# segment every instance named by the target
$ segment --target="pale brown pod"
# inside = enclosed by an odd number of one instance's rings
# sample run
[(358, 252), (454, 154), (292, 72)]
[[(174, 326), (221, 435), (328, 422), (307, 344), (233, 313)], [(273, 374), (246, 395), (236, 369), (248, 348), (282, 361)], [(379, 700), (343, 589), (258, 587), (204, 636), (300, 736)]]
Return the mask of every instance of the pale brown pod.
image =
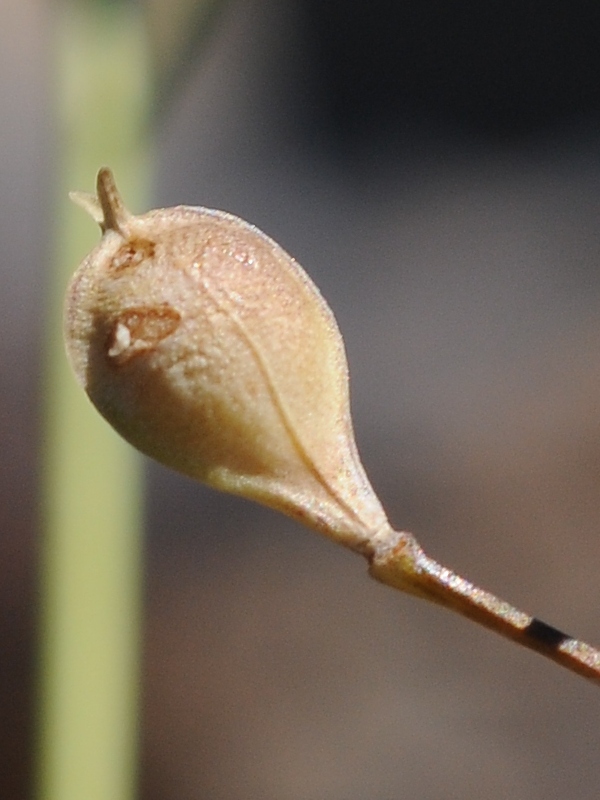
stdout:
[(68, 289), (65, 316), (67, 350), (76, 376), (101, 414), (134, 446), (170, 467), (218, 488), (276, 507), (358, 550), (369, 551), (373, 534), (389, 528), (386, 516), (365, 475), (355, 448), (349, 409), (347, 367), (342, 339), (331, 311), (306, 273), (280, 246), (256, 228), (228, 213), (183, 205), (134, 216), (124, 208), (108, 168), (98, 174), (97, 197), (75, 193), (72, 198), (85, 207), (102, 226), (102, 240), (78, 268)]
[(362, 467), (354, 442), (349, 407), (347, 366), (342, 339), (331, 311), (306, 273), (279, 245), (251, 225), (227, 213), (186, 206), (155, 210), (136, 217), (125, 209), (108, 168), (98, 173), (97, 196), (75, 193), (73, 199), (88, 210), (103, 230), (102, 240), (78, 268), (68, 289), (65, 311), (65, 334), (68, 354), (77, 378), (98, 410), (121, 435), (141, 451), (176, 470), (214, 486), (279, 509), (369, 558), (371, 575), (383, 583), (437, 602), (546, 656), (581, 675), (600, 683), (600, 651), (511, 606), (428, 557), (411, 534), (393, 531)]

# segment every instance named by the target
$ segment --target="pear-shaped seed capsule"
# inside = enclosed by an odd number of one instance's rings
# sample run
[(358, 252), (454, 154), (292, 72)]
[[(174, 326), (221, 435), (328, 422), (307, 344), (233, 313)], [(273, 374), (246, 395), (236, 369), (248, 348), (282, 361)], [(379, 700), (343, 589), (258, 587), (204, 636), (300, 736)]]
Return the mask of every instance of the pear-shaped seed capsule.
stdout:
[(288, 513), (369, 557), (371, 576), (386, 584), (441, 604), (551, 658), (575, 672), (600, 683), (600, 651), (557, 630), (474, 585), (427, 556), (412, 535), (392, 530), (361, 466), (354, 442), (349, 411), (347, 368), (342, 340), (331, 311), (302, 268), (271, 239), (241, 220), (222, 212), (182, 206), (133, 216), (124, 207), (108, 169), (98, 174), (97, 196), (78, 193), (72, 196), (102, 227), (103, 238), (77, 271), (68, 290), (65, 314), (67, 348), (75, 373), (99, 411), (132, 444), (165, 464), (219, 488), (254, 499)]
[(349, 410), (347, 367), (342, 340), (333, 316), (316, 287), (292, 257), (258, 229), (229, 214), (201, 208), (181, 206), (133, 216), (124, 207), (108, 169), (98, 174), (97, 195), (72, 195), (101, 224), (103, 238), (75, 273), (67, 294), (65, 318), (67, 350), (76, 375), (100, 413), (134, 446), (165, 464), (213, 486), (271, 505), (368, 554), (373, 535), (389, 529), (386, 517), (363, 471), (354, 443)]

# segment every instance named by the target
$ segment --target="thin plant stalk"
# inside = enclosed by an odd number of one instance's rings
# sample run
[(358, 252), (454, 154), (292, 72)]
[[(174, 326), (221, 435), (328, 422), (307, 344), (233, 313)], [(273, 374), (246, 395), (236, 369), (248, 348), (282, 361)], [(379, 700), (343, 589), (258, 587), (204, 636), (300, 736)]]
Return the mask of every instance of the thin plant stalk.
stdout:
[(67, 280), (97, 232), (68, 202), (68, 189), (80, 185), (103, 163), (118, 163), (120, 173), (137, 200), (142, 198), (145, 154), (141, 144), (143, 123), (147, 115), (148, 80), (146, 45), (143, 27), (133, 4), (69, 2), (57, 6), (56, 39), (56, 97), (60, 150), (55, 212), (56, 266), (51, 288), (51, 308), (48, 315), (47, 392), (44, 472), (45, 496), (43, 511), (44, 535), (41, 559), (41, 639), (38, 755), (36, 797), (40, 800), (128, 800), (135, 795), (137, 750), (140, 577), (140, 468), (134, 453), (102, 421), (76, 386), (66, 362), (62, 337), (62, 300)]
[(370, 575), (384, 584), (422, 597), (452, 610), (554, 661), (567, 669), (600, 685), (600, 650), (514, 607), (509, 603), (470, 582), (425, 554), (411, 533), (391, 531), (385, 540), (377, 542), (373, 552), (369, 554)]

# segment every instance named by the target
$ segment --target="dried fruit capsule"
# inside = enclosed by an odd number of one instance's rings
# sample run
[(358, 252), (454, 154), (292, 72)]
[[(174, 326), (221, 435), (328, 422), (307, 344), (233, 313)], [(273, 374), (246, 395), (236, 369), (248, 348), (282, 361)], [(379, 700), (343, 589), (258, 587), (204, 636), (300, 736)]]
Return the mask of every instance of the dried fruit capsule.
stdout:
[(102, 240), (80, 266), (69, 285), (65, 313), (65, 332), (68, 353), (76, 375), (100, 413), (131, 443), (150, 456), (196, 479), (284, 511), (368, 557), (370, 574), (383, 583), (437, 602), (553, 659), (577, 673), (600, 683), (600, 651), (518, 610), (427, 557), (412, 534), (393, 531), (365, 475), (355, 447), (349, 410), (347, 368), (342, 339), (331, 311), (303, 269), (271, 239), (237, 217), (218, 211), (182, 206), (132, 216), (124, 207), (109, 169), (99, 171), (96, 196), (75, 192), (73, 199), (88, 210), (103, 230)]
[(98, 174), (97, 197), (75, 193), (72, 198), (90, 212), (103, 229), (102, 240), (76, 271), (68, 291), (65, 316), (67, 350), (76, 375), (100, 413), (133, 445), (163, 463), (215, 487), (251, 498), (284, 511), (359, 550), (367, 552), (373, 533), (389, 527), (384, 512), (367, 479), (356, 452), (349, 411), (347, 368), (342, 339), (331, 311), (306, 273), (283, 249), (256, 228), (227, 213), (186, 206), (155, 210), (136, 217), (124, 208), (109, 170), (103, 168)]

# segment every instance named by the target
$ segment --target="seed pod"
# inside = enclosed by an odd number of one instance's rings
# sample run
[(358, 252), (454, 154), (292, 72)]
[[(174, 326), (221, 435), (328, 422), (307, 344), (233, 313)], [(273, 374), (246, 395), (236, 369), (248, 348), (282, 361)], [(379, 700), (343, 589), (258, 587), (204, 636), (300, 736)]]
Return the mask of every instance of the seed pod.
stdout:
[(104, 231), (101, 242), (79, 267), (70, 284), (64, 309), (67, 352), (77, 377), (98, 410), (121, 435), (146, 454), (183, 473), (218, 488), (276, 507), (368, 557), (370, 575), (383, 583), (439, 603), (554, 660), (578, 674), (600, 683), (600, 650), (567, 635), (486, 592), (427, 556), (411, 534), (392, 530), (365, 474), (355, 448), (349, 410), (347, 367), (342, 339), (331, 311), (303, 269), (271, 239), (244, 221), (223, 212), (183, 206), (133, 216), (124, 208), (109, 169), (99, 171), (96, 196), (76, 192), (72, 198), (89, 211)]
[(347, 367), (342, 339), (331, 311), (306, 273), (280, 246), (256, 228), (228, 213), (183, 205), (135, 216), (125, 209), (108, 168), (98, 174), (97, 196), (75, 193), (71, 197), (90, 212), (103, 231), (101, 242), (81, 264), (68, 289), (65, 314), (65, 331), (68, 354), (77, 377), (98, 410), (119, 433), (141, 451), (178, 471), (223, 490), (242, 495), (283, 511), (358, 550), (368, 553), (373, 535), (390, 526), (365, 474), (355, 448), (349, 410)]

